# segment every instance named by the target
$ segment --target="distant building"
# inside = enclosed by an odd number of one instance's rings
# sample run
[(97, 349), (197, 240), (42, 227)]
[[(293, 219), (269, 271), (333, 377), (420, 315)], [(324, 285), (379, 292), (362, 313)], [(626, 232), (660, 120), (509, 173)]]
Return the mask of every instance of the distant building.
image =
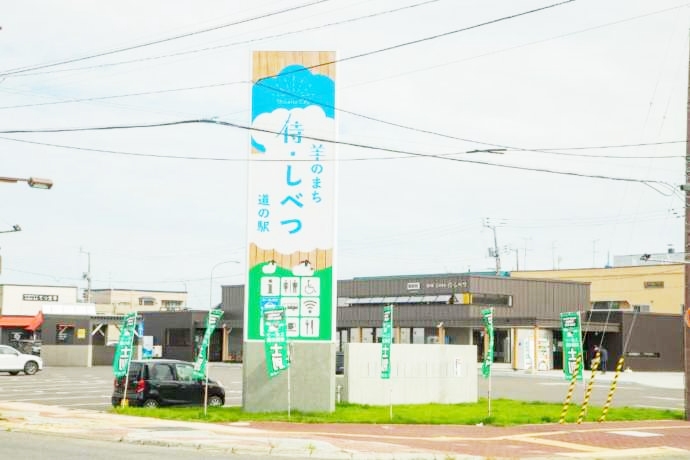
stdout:
[(26, 352), (31, 350), (31, 346), (36, 343), (40, 336), (36, 331), (41, 327), (43, 319), (42, 310), (45, 305), (62, 306), (77, 304), (78, 288), (74, 286), (31, 285), (9, 284), (0, 285), (0, 343), (11, 345)]
[(96, 304), (96, 311), (100, 314), (122, 314), (134, 311), (140, 312), (155, 311), (177, 311), (187, 309), (187, 292), (183, 291), (167, 291), (145, 290), (119, 289), (91, 289), (91, 301)]
[[(518, 272), (516, 276), (480, 276), (469, 274), (429, 274), (357, 278), (338, 281), (337, 290), (336, 344), (340, 348), (347, 342), (376, 343), (382, 341), (382, 306), (394, 304), (393, 343), (432, 344), (464, 344), (477, 346), (477, 360), (480, 361), (486, 345), (481, 310), (492, 306), (494, 311), (494, 361), (511, 365), (515, 369), (545, 370), (562, 368), (563, 340), (559, 314), (566, 312), (579, 312), (581, 316), (585, 364), (589, 367), (595, 345), (603, 344), (610, 352), (609, 369), (613, 368), (621, 354), (626, 356), (625, 366), (635, 370), (677, 371), (682, 369), (682, 352), (681, 317), (678, 306), (672, 307), (679, 292), (674, 284), (678, 279), (678, 268), (673, 266), (647, 266), (612, 269), (567, 270), (544, 272)], [(243, 347), (244, 305), (245, 287), (241, 285), (223, 286), (223, 309), (228, 355), (241, 359)], [(623, 300), (634, 308), (600, 309), (594, 300)], [(659, 314), (647, 312), (647, 308), (633, 306), (648, 304), (666, 308), (669, 313)], [(655, 292), (652, 297), (642, 297), (643, 293)]]
[(73, 286), (35, 285), (5, 284), (0, 286), (0, 315), (9, 315), (34, 316), (40, 311), (43, 304), (74, 304), (78, 302), (78, 288)]
[[(564, 280), (590, 283), (590, 307), (595, 310), (612, 310), (646, 312), (665, 314), (681, 314), (684, 301), (684, 273), (685, 265), (681, 263), (665, 263), (654, 262), (654, 264), (642, 264), (606, 268), (518, 271), (510, 273), (513, 278)], [(625, 257), (640, 262), (640, 256), (626, 256), (618, 261), (625, 261)]]

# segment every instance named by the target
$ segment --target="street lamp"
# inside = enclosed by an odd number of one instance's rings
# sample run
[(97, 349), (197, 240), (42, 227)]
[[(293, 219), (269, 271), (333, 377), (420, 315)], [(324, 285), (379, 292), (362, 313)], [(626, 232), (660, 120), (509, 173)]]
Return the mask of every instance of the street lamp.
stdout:
[(215, 269), (221, 265), (232, 263), (238, 264), (241, 263), (237, 260), (229, 260), (221, 262), (220, 262), (213, 266), (211, 270), (210, 277), (210, 281), (209, 302), (209, 309), (213, 308), (212, 298), (213, 286), (213, 274)]
[(22, 230), (20, 226), (17, 224), (18, 225), (13, 225), (12, 230), (8, 230), (0, 231), (0, 233), (4, 233), (17, 232)]
[(48, 179), (32, 177), (28, 178), (4, 177), (0, 177), (0, 182), (8, 182), (10, 183), (25, 182), (32, 188), (44, 189), (48, 189), (52, 188), (53, 184), (52, 180)]

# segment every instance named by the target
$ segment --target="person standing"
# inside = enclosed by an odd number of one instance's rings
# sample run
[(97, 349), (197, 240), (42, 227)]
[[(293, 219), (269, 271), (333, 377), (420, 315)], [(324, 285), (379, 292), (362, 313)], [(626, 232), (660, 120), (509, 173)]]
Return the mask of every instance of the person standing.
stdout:
[(602, 374), (605, 374), (607, 369), (608, 353), (607, 349), (602, 346), (600, 347), (595, 347), (595, 351), (598, 351), (600, 355), (600, 367)]

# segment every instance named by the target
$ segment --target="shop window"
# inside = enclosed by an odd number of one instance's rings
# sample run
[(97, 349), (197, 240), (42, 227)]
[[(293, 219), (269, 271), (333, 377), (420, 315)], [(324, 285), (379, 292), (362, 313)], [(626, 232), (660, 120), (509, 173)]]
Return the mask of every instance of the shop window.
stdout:
[(179, 300), (162, 300), (161, 303), (163, 309), (170, 310), (178, 310), (182, 308), (183, 302)]
[(56, 344), (61, 345), (69, 345), (74, 343), (74, 335), (75, 325), (57, 324), (56, 327)]
[(175, 346), (184, 347), (191, 346), (191, 335), (189, 329), (166, 329), (166, 345), (171, 346)]
[(156, 299), (152, 297), (140, 297), (139, 300), (139, 305), (144, 306), (152, 306), (156, 304)]
[(489, 305), (499, 307), (512, 307), (512, 295), (496, 294), (472, 293), (470, 299), (471, 303), (474, 305)]
[(664, 288), (664, 281), (645, 281), (644, 284), (644, 288), (647, 289), (651, 289)]

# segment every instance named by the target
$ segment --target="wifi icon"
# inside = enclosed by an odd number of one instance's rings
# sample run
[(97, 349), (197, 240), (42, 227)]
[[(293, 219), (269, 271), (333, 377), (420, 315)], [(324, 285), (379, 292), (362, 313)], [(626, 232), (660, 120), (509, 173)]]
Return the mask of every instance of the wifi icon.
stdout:
[(303, 298), (301, 304), (301, 316), (319, 316), (320, 312), (320, 304), (318, 298)]

